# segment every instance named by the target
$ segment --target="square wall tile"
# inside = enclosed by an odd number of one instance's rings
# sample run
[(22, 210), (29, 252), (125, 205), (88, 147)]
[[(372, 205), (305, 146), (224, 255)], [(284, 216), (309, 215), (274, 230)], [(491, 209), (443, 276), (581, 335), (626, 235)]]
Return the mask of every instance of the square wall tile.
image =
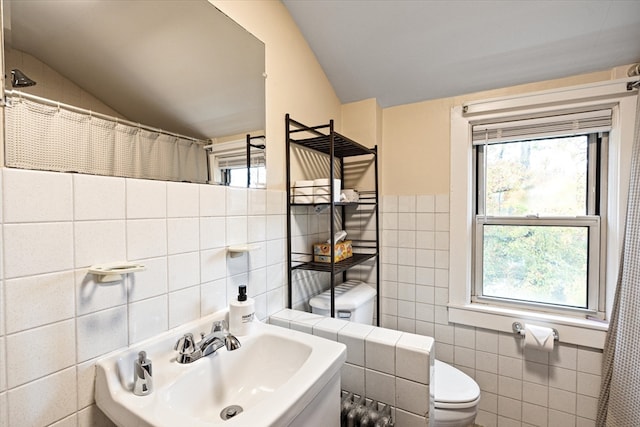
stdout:
[(194, 286), (192, 287), (169, 293), (169, 328), (173, 328), (194, 320), (200, 318), (200, 286)]
[(227, 188), (226, 199), (226, 216), (233, 216), (248, 215), (248, 193), (247, 189), (237, 188)]
[(226, 218), (222, 217), (202, 217), (200, 220), (200, 250), (222, 247), (226, 246)]
[(199, 185), (200, 195), (200, 216), (226, 216), (226, 195), (227, 187), (218, 185), (203, 184)]
[(423, 416), (404, 411), (400, 409), (396, 408), (395, 413), (395, 424), (399, 426), (408, 427), (423, 427), (429, 425), (428, 418), (427, 419)]
[[(4, 310), (5, 308), (4, 293), (4, 281), (0, 279), (0, 309)], [(0, 314), (0, 337), (4, 335), (5, 333), (5, 325), (4, 320), (5, 316), (4, 314)], [(2, 254), (1, 249), (0, 252), (0, 263), (1, 265)], [(0, 233), (0, 240), (1, 238), (1, 232)], [(1, 275), (1, 270), (0, 273)], [(0, 229), (1, 230), (1, 226)]]
[(313, 335), (319, 336), (323, 338), (328, 339), (332, 341), (338, 341), (338, 334), (341, 329), (345, 327), (348, 322), (344, 320), (328, 317), (326, 317), (317, 323), (313, 325)]
[(280, 311), (286, 307), (286, 292), (284, 286), (276, 289), (268, 291), (267, 294), (267, 316)]
[(163, 294), (168, 291), (168, 262), (166, 257), (146, 259), (141, 262), (146, 266), (145, 270), (128, 275), (128, 301), (133, 302)]
[(549, 356), (549, 364), (559, 367), (569, 369), (577, 370), (577, 346), (561, 343), (559, 345), (555, 345), (553, 350)]
[(5, 223), (71, 221), (73, 218), (73, 195), (72, 174), (26, 170), (22, 169), (2, 168), (4, 188), (2, 196), (4, 213), (3, 218)]
[(601, 350), (579, 347), (577, 353), (577, 370), (581, 372), (597, 375), (601, 375), (602, 369), (602, 360), (603, 354)]
[(94, 359), (77, 365), (77, 382), (78, 404), (79, 409), (83, 408), (95, 403), (95, 397), (94, 399), (95, 389), (96, 363), (96, 359)]
[(549, 386), (572, 392), (576, 392), (577, 382), (577, 375), (576, 371), (550, 366), (549, 369)]
[(449, 212), (449, 195), (448, 193), (446, 194), (440, 194), (436, 195), (435, 200), (435, 212)]
[(247, 227), (247, 216), (235, 216), (233, 217), (226, 217), (226, 227), (227, 245), (243, 244), (247, 243), (248, 230)]
[(73, 174), (73, 180), (74, 202), (74, 220), (106, 220), (125, 219), (126, 207), (125, 178), (108, 177), (80, 174)]
[(381, 328), (376, 328), (368, 334), (365, 340), (365, 364), (367, 368), (393, 375), (395, 375), (395, 368), (396, 344), (402, 335), (402, 332)]
[(161, 296), (136, 302), (129, 305), (129, 323), (128, 327), (129, 333), (129, 345), (133, 344), (165, 331), (168, 329), (168, 302), (166, 294)]
[(285, 215), (268, 215), (266, 222), (266, 240), (282, 239), (286, 238)]
[(221, 279), (214, 281), (201, 284), (201, 317), (223, 309), (227, 306), (226, 301), (227, 301), (226, 280), (224, 279)]
[(51, 223), (13, 224), (4, 226), (4, 265), (5, 279), (72, 269), (74, 265), (73, 260), (73, 227), (72, 222), (66, 223)]
[(175, 255), (168, 256), (168, 274), (169, 290), (173, 291), (200, 284), (200, 256), (199, 251)]
[(365, 367), (365, 339), (370, 332), (374, 330), (374, 326), (361, 324), (352, 322), (348, 322), (338, 333), (338, 341), (346, 345), (347, 347), (347, 358), (346, 362), (350, 364)]
[(254, 297), (263, 294), (267, 291), (267, 268), (257, 268), (249, 271), (249, 279), (247, 285), (247, 292), (249, 296)]
[(167, 255), (167, 223), (165, 219), (147, 219), (145, 220), (131, 220), (127, 221), (127, 259), (140, 259), (157, 257)]
[(382, 211), (383, 213), (392, 212), (398, 212), (398, 196), (386, 195), (382, 197)]
[(248, 189), (248, 215), (265, 215), (267, 212), (267, 195), (265, 190), (261, 189)]
[(169, 254), (175, 254), (195, 251), (199, 250), (200, 232), (199, 225), (200, 223), (199, 218), (172, 218), (167, 220), (167, 237), (168, 241), (167, 245)]
[(365, 395), (372, 400), (378, 400), (379, 402), (391, 405), (396, 407), (396, 377), (375, 370), (365, 369)]
[(366, 395), (365, 390), (365, 370), (363, 367), (349, 364), (350, 363), (345, 363), (341, 369), (341, 389), (357, 394), (361, 396)]
[(313, 330), (313, 326), (324, 319), (326, 317), (311, 313), (303, 312), (300, 315), (290, 321), (290, 327), (292, 330), (296, 330), (307, 333), (312, 334)]
[(126, 178), (126, 215), (128, 219), (166, 218), (167, 214), (167, 183), (162, 181), (135, 179)]
[(416, 414), (424, 416), (428, 413), (429, 401), (429, 389), (427, 385), (418, 383), (401, 378), (396, 378), (396, 404), (397, 408)]
[(416, 196), (410, 196), (398, 196), (398, 212), (403, 213), (416, 212)]
[[(71, 319), (7, 336), (6, 343), (7, 387), (12, 388), (71, 366), (76, 363), (75, 344), (75, 321)], [(29, 354), (25, 358), (25, 352)]]
[(90, 221), (74, 222), (74, 229), (75, 265), (77, 268), (88, 267), (94, 264), (98, 264), (126, 260), (126, 243), (125, 220), (118, 220), (116, 221)]
[(549, 390), (547, 386), (542, 385), (528, 382), (524, 381), (522, 385), (522, 401), (541, 406), (546, 407), (548, 406)]
[(167, 182), (167, 215), (169, 218), (184, 217), (195, 217), (199, 216), (200, 189), (198, 184), (175, 182)]
[(0, 336), (0, 394), (5, 392), (7, 388), (6, 372), (5, 347), (5, 338)]
[(429, 384), (430, 360), (430, 354), (434, 348), (434, 338), (406, 333), (401, 336), (396, 345), (396, 375), (422, 384)]
[(10, 404), (8, 408), (8, 424), (13, 427), (46, 426), (77, 411), (76, 368), (72, 367), (17, 388), (8, 392), (8, 400)]
[(266, 240), (266, 216), (249, 216), (247, 219), (247, 241), (252, 243), (257, 242), (261, 242)]
[(200, 252), (200, 264), (201, 272), (200, 276), (202, 282), (208, 282), (227, 277), (226, 276), (226, 248), (218, 248)]
[(435, 195), (418, 195), (416, 199), (416, 208), (417, 212), (424, 212), (431, 213), (435, 211)]
[(75, 291), (73, 270), (52, 274), (37, 276), (32, 276), (5, 281), (5, 297), (6, 302), (4, 306), (6, 319), (6, 333), (12, 333), (75, 317)]
[(82, 315), (126, 304), (127, 300), (127, 289), (125, 279), (116, 282), (98, 283), (95, 275), (89, 273), (85, 270), (76, 270), (75, 275), (76, 315)]
[(576, 413), (576, 393), (570, 392), (563, 390), (553, 388), (549, 388), (549, 408), (558, 410), (569, 413), (574, 414)]
[(285, 202), (286, 194), (284, 191), (272, 190), (266, 190), (266, 214), (271, 215), (284, 215), (286, 212), (286, 206)]
[(83, 362), (127, 345), (127, 310), (126, 306), (122, 306), (111, 309), (101, 311), (83, 316), (77, 318), (77, 362)]

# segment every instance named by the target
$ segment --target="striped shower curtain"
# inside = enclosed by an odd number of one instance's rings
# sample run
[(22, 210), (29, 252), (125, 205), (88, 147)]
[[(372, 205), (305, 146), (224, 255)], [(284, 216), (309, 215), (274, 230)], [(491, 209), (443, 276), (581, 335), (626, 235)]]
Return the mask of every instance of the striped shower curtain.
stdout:
[(633, 149), (625, 235), (619, 274), (612, 314), (606, 339), (603, 357), (602, 386), (598, 406), (597, 427), (625, 427), (640, 426), (640, 215), (640, 96), (639, 94), (636, 112), (635, 134)]

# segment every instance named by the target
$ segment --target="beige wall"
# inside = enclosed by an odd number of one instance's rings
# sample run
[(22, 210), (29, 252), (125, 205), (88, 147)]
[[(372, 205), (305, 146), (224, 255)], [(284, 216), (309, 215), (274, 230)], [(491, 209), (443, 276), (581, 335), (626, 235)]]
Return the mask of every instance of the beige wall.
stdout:
[[(628, 66), (624, 65), (613, 69), (564, 78), (439, 99), (431, 100), (381, 109), (374, 98), (343, 105), (341, 133), (367, 146), (379, 145), (379, 176), (381, 194), (404, 195), (429, 194), (445, 194), (449, 192), (450, 179), (450, 107), (474, 100), (487, 99), (626, 77)], [(373, 179), (371, 168), (362, 180), (347, 182), (347, 186), (354, 186), (358, 188), (368, 188)], [(270, 162), (269, 174), (273, 172), (274, 163)]]
[(492, 98), (626, 77), (627, 65), (613, 69), (560, 79), (515, 86), (454, 97), (427, 101), (387, 108), (383, 110), (382, 165), (384, 176), (381, 194), (405, 195), (428, 194), (443, 194), (449, 192), (449, 179), (451, 171), (449, 165), (450, 115), (451, 107), (473, 100)]
[(223, 0), (210, 0), (211, 3), (259, 39), (265, 44), (266, 70), (266, 114), (267, 162), (268, 166), (267, 185), (269, 189), (285, 189), (285, 125), (284, 118), (286, 113), (290, 113), (292, 118), (309, 125), (318, 125), (334, 119), (336, 129), (341, 129), (341, 107), (340, 102), (311, 50), (283, 4), (279, 1)]

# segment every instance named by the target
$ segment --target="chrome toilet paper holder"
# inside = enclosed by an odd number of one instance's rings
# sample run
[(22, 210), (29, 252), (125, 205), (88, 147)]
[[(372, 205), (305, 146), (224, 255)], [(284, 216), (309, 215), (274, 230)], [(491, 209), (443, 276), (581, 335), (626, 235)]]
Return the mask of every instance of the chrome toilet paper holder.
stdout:
[[(513, 322), (512, 327), (514, 334), (524, 337), (525, 333), (525, 330), (523, 325), (519, 322)], [(559, 334), (557, 329), (553, 328), (552, 327), (554, 341), (559, 341)]]

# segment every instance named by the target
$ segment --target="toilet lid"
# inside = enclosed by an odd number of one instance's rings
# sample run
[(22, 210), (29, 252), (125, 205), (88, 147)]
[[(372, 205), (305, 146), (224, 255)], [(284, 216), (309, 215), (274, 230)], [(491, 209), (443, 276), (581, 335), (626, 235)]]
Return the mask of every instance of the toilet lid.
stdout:
[(435, 407), (456, 407), (460, 408), (472, 406), (478, 403), (480, 395), (480, 389), (477, 383), (470, 377), (461, 371), (439, 360), (435, 360), (434, 371), (435, 371), (434, 398)]

